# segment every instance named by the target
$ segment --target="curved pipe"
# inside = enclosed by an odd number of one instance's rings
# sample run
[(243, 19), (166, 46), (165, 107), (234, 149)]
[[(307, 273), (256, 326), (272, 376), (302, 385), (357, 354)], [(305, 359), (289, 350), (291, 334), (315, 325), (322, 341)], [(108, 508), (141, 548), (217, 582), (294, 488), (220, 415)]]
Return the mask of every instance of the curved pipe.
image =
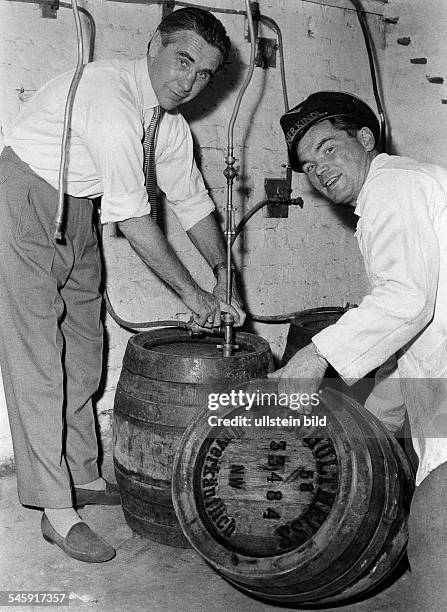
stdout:
[(73, 9), (73, 13), (76, 27), (78, 52), (76, 69), (72, 79), (67, 97), (64, 114), (64, 122), (61, 149), (61, 157), (59, 169), (58, 190), (58, 205), (56, 215), (54, 238), (59, 241), (63, 241), (64, 206), (65, 184), (67, 151), (68, 145), (68, 134), (71, 118), (75, 94), (83, 71), (84, 46), (83, 45), (82, 29), (79, 12), (86, 15), (90, 23), (90, 36), (88, 62), (93, 61), (96, 33), (96, 27), (93, 17), (90, 12), (82, 7), (78, 7), (77, 0), (73, 0), (73, 4), (61, 3), (60, 7)]
[(230, 119), (228, 130), (228, 142), (227, 153), (229, 157), (233, 155), (234, 126), (240, 107), (242, 99), (253, 75), (255, 63), (255, 54), (256, 50), (255, 45), (255, 34), (253, 20), (250, 8), (249, 0), (245, 0), (247, 11), (248, 22), (251, 44), (251, 48), (249, 68), (245, 79), (238, 94), (231, 118)]
[(143, 329), (159, 327), (163, 327), (180, 328), (186, 330), (190, 330), (192, 334), (203, 334), (203, 333), (215, 335), (222, 334), (222, 327), (212, 328), (205, 328), (201, 327), (191, 319), (190, 321), (172, 320), (159, 320), (143, 322), (136, 322), (128, 321), (119, 317), (113, 308), (110, 301), (107, 290), (104, 290), (104, 298), (107, 311), (114, 321), (123, 328), (129, 331), (134, 331), (138, 329)]
[[(280, 315), (260, 316), (262, 315), (249, 315), (254, 321), (268, 323), (285, 323), (289, 322), (294, 319), (303, 315), (316, 314), (324, 314), (329, 313), (334, 311), (334, 307), (317, 307), (319, 308), (307, 309), (293, 312)], [(348, 305), (342, 310), (346, 311), (351, 307)]]
[(63, 132), (61, 148), (61, 157), (59, 169), (58, 192), (58, 205), (56, 214), (54, 238), (58, 241), (63, 241), (64, 205), (64, 189), (67, 161), (68, 135), (75, 95), (83, 70), (83, 56), (84, 52), (81, 23), (77, 0), (72, 0), (73, 13), (76, 27), (78, 56), (76, 68), (71, 82), (65, 106)]
[(250, 219), (253, 215), (265, 206), (271, 203), (276, 204), (281, 203), (291, 205), (298, 205), (302, 207), (303, 202), (301, 198), (291, 199), (286, 200), (282, 201), (277, 198), (269, 198), (260, 201), (256, 205), (251, 208), (241, 220), (236, 227), (233, 235), (231, 245), (233, 245), (237, 237), (245, 225)]
[[(197, 8), (211, 12), (242, 15), (247, 16), (247, 11), (238, 10), (234, 9), (226, 9), (217, 7), (213, 7), (196, 4), (189, 2), (175, 0), (174, 3), (180, 6), (187, 7)], [(151, 4), (160, 3), (156, 0), (154, 2), (150, 2)], [(161, 2), (164, 4), (167, 2)]]
[[(322, 313), (331, 310), (331, 308), (315, 308), (315, 309), (299, 311), (277, 315), (257, 315), (247, 311), (247, 316), (253, 320), (258, 322), (271, 323), (282, 323), (289, 322), (294, 318), (304, 313)], [(232, 245), (246, 224), (255, 213), (270, 203), (278, 203), (278, 199), (272, 199), (266, 199), (259, 202), (249, 210), (247, 214), (243, 217), (236, 227), (234, 233), (232, 240)], [(292, 204), (292, 203), (289, 199), (289, 203)]]
[[(93, 61), (95, 42), (96, 34), (96, 27), (94, 19), (91, 13), (86, 9), (82, 7), (78, 6), (78, 10), (82, 13), (88, 18), (90, 25), (90, 32), (89, 53), (88, 62)], [(60, 2), (58, 6), (62, 8), (73, 9), (73, 5), (65, 2)], [(18, 2), (38, 4), (43, 4), (38, 0), (13, 0)]]
[(126, 329), (130, 330), (146, 328), (161, 327), (176, 327), (184, 329), (191, 329), (192, 325), (186, 322), (175, 320), (163, 320), (143, 322), (133, 322), (123, 319), (116, 313), (111, 304), (107, 290), (104, 290), (104, 296), (106, 309), (109, 314), (117, 324)]
[(282, 32), (278, 24), (271, 18), (267, 16), (260, 14), (260, 21), (268, 25), (273, 29), (274, 29), (278, 37), (278, 42), (280, 61), (280, 67), (281, 79), (283, 95), (285, 112), (288, 112), (289, 108), (288, 96), (286, 80), (284, 55), (283, 42)]
[[(89, 45), (88, 62), (93, 61), (94, 55), (95, 44), (96, 34), (96, 27), (94, 19), (92, 15), (89, 11), (82, 7), (78, 7), (78, 10), (88, 18), (90, 26), (90, 38)], [(72, 5), (67, 3), (61, 2), (59, 6), (65, 8), (72, 9), (73, 7)]]
[(378, 88), (376, 70), (371, 40), (365, 14), (361, 9), (361, 7), (357, 0), (351, 0), (355, 8), (356, 12), (362, 31), (367, 52), (370, 69), (373, 90), (375, 98), (381, 126), (378, 147), (380, 152), (385, 151), (386, 143), (386, 128), (385, 117), (382, 105)]

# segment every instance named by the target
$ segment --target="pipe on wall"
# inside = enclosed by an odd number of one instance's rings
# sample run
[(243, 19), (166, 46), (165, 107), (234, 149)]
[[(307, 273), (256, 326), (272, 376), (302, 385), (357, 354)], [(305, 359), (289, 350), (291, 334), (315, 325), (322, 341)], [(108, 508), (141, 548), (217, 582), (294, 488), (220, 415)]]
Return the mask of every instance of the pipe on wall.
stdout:
[(82, 75), (84, 65), (83, 61), (84, 53), (82, 29), (78, 7), (77, 0), (72, 0), (73, 14), (76, 28), (77, 40), (77, 63), (73, 77), (70, 86), (66, 101), (64, 113), (64, 121), (61, 148), (61, 156), (59, 169), (58, 192), (58, 205), (56, 215), (54, 237), (56, 241), (63, 241), (64, 210), (65, 194), (65, 180), (67, 167), (68, 137), (75, 95)]

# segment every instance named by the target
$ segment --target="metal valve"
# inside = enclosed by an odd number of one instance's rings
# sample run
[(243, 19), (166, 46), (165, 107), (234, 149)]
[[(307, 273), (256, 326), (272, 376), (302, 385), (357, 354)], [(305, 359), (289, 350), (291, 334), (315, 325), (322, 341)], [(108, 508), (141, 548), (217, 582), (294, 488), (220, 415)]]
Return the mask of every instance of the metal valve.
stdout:
[(217, 345), (217, 348), (222, 349), (224, 357), (228, 357), (232, 356), (234, 350), (239, 349), (239, 345), (233, 343), (234, 329), (233, 331), (234, 321), (234, 317), (229, 313), (222, 313), (223, 328), (224, 334), (224, 340), (223, 344)]

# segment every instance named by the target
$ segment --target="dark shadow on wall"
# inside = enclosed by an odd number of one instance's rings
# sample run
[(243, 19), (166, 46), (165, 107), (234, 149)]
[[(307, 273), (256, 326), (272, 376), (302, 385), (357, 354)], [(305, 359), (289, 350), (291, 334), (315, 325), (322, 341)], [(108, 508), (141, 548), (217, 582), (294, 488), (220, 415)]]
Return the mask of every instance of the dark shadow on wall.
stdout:
[(180, 111), (188, 122), (202, 121), (220, 105), (227, 98), (233, 96), (240, 86), (243, 80), (246, 70), (246, 66), (242, 63), (239, 50), (233, 46), (228, 59), (221, 70), (214, 75), (211, 81), (205, 89), (195, 98), (180, 107)]
[[(242, 63), (239, 50), (233, 45), (228, 60), (224, 66), (213, 78), (210, 84), (200, 93), (198, 97), (180, 107), (180, 111), (187, 121), (189, 123), (204, 121), (221, 103), (229, 97), (234, 98), (235, 103), (237, 94), (245, 76), (247, 66)], [(194, 158), (200, 171), (202, 171), (202, 165), (203, 157), (200, 143), (193, 133)], [(227, 146), (227, 139), (218, 144), (222, 151), (222, 174), (225, 168), (225, 158)], [(226, 119), (227, 125), (231, 117), (231, 112)], [(222, 176), (222, 185), (226, 184), (226, 179)], [(218, 220), (223, 223), (223, 218)], [(234, 109), (232, 104), (231, 111)], [(206, 187), (209, 187), (205, 181)]]
[[(228, 115), (225, 119), (225, 126), (228, 127), (237, 97), (238, 93), (247, 73), (248, 66), (243, 62), (238, 48), (233, 44), (229, 57), (222, 70), (215, 75), (208, 87), (204, 89), (198, 97), (180, 108), (182, 114), (189, 123), (205, 121), (208, 116), (225, 101), (230, 100)], [(200, 142), (193, 135), (195, 160), (201, 171), (203, 157)], [(225, 168), (225, 158), (228, 144), (226, 136), (218, 145), (222, 152), (222, 186), (226, 186), (226, 180), (223, 175)], [(234, 185), (234, 189), (246, 196), (245, 182), (244, 178), (247, 174), (246, 169)], [(238, 143), (238, 151), (234, 153), (238, 159), (237, 165), (243, 166), (243, 144)], [(235, 124), (235, 130), (245, 130), (243, 141), (245, 142), (250, 127)], [(222, 230), (224, 226), (223, 216), (219, 211), (215, 211)], [(259, 102), (257, 102), (255, 108), (257, 108)]]

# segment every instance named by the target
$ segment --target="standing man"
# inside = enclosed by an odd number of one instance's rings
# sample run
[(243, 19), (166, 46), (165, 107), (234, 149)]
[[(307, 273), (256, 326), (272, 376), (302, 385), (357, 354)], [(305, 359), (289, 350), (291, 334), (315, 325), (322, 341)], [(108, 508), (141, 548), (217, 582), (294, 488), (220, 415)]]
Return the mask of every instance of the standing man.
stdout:
[[(447, 590), (445, 578), (447, 563), (447, 348), (447, 171), (437, 166), (379, 152), (376, 147), (381, 129), (374, 112), (354, 95), (334, 92), (317, 92), (285, 114), (281, 120), (289, 151), (290, 164), (295, 171), (304, 173), (315, 190), (336, 205), (351, 206), (359, 218), (356, 233), (372, 289), (356, 309), (349, 310), (334, 324), (314, 336), (311, 343), (296, 353), (286, 366), (270, 376), (280, 378), (280, 386), (287, 390), (300, 384), (298, 379), (314, 380), (311, 392), (317, 389), (329, 363), (350, 385), (387, 361), (388, 373), (374, 399), (396, 397), (395, 406), (404, 400), (409, 417), (414, 445), (419, 458), (415, 492), (410, 512), (408, 553), (411, 566), (409, 601), (403, 602), (403, 609), (439, 611), (447, 609)], [(396, 353), (397, 371), (389, 365)]]
[[(54, 223), (58, 198), (57, 188), (65, 102), (72, 74), (60, 75), (41, 88), (16, 118), (0, 160), (0, 201), (2, 221), (0, 231), (0, 316), (1, 366), (16, 459), (19, 498), (22, 504), (44, 509), (41, 526), (44, 538), (60, 546), (68, 555), (86, 562), (108, 561), (116, 551), (87, 527), (75, 510), (85, 504), (119, 504), (118, 488), (100, 477), (97, 464), (97, 440), (91, 398), (98, 387), (101, 371), (103, 331), (101, 322), (100, 259), (91, 198), (102, 196), (101, 223), (116, 222), (140, 258), (179, 295), (199, 326), (219, 326), (221, 309), (230, 311), (238, 324), (243, 324), (244, 312), (224, 304), (226, 248), (213, 213), (214, 208), (194, 160), (192, 138), (188, 125), (176, 108), (199, 94), (226, 59), (231, 44), (221, 23), (206, 11), (190, 8), (171, 13), (158, 27), (145, 58), (134, 60), (95, 61), (85, 67), (74, 101), (68, 152), (65, 240), (63, 244), (54, 240)], [(144, 182), (142, 140), (157, 106), (163, 111), (155, 154), (156, 178), (184, 229), (215, 272), (217, 282), (212, 295), (199, 287), (176, 255), (149, 214), (150, 206)]]

